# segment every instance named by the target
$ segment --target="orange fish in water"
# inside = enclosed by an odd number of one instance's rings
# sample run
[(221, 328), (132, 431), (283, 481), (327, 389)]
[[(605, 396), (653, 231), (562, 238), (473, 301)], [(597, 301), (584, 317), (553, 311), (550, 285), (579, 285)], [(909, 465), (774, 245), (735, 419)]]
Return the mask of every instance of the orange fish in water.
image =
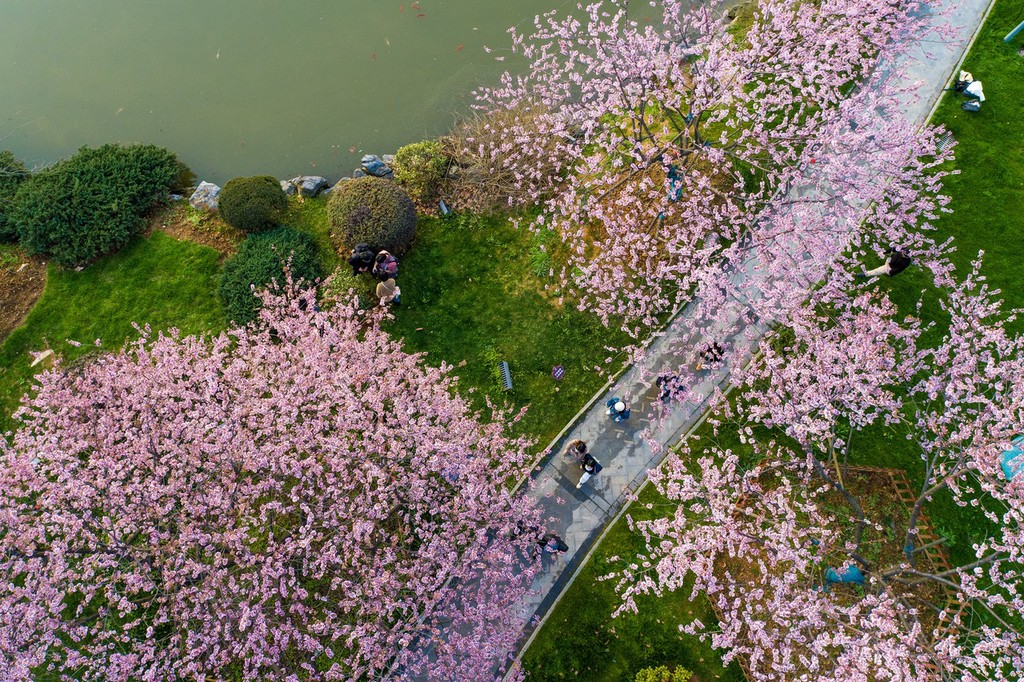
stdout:
[(377, 56), (375, 52), (373, 52), (371, 57), (374, 62), (377, 58)]
[(425, 15), (424, 13), (420, 13), (416, 15), (418, 17), (416, 18), (421, 18), (425, 17)]
[(456, 49), (456, 50), (454, 51), (459, 52), (463, 49), (464, 45), (463, 44), (459, 44)]
[(417, 10), (421, 9), (421, 6), (418, 0), (413, 0), (415, 1), (410, 4), (411, 9), (417, 9)]
[(404, 8), (404, 5), (400, 4), (400, 8), (399, 11), (402, 12)]

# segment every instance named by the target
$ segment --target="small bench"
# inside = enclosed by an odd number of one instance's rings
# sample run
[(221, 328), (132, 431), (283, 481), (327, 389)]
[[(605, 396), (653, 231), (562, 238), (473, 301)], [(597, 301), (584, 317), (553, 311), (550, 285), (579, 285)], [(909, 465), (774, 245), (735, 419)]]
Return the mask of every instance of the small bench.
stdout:
[(508, 391), (512, 389), (512, 380), (509, 365), (507, 361), (501, 361), (498, 365), (500, 375), (503, 389), (504, 391)]

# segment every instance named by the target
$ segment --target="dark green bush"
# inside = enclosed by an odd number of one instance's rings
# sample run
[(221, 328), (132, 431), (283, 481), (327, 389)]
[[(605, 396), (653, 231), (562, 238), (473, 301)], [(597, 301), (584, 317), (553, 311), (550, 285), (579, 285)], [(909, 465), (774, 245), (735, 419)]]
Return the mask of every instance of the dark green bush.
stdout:
[(328, 206), (328, 216), (332, 241), (342, 256), (347, 257), (350, 249), (356, 244), (367, 243), (376, 250), (385, 249), (393, 253), (400, 254), (408, 247), (415, 235), (416, 223), (416, 212), (412, 201), (407, 193), (393, 181), (367, 176), (344, 182), (332, 191)]
[(264, 288), (275, 280), (280, 284), (284, 284), (283, 268), (291, 258), (290, 269), (293, 281), (297, 282), (302, 279), (312, 282), (324, 274), (318, 255), (317, 243), (313, 237), (306, 233), (282, 226), (276, 229), (249, 236), (241, 245), (236, 253), (225, 262), (221, 275), (219, 293), (227, 319), (243, 325), (255, 319), (261, 304), (250, 287)]
[(119, 249), (145, 226), (144, 214), (156, 200), (166, 194), (188, 170), (167, 150), (151, 145), (124, 146), (110, 144), (94, 149), (83, 147), (73, 156), (31, 176), (18, 188), (8, 219), (16, 224), (21, 244), (28, 252), (46, 255), (62, 266), (82, 265), (102, 255)]
[(18, 233), (13, 223), (7, 218), (13, 199), (20, 184), (29, 177), (28, 169), (10, 151), (0, 151), (0, 242), (12, 242), (17, 241)]
[(401, 184), (415, 201), (423, 203), (431, 203), (438, 198), (441, 186), (449, 161), (444, 155), (440, 144), (435, 141), (424, 141), (402, 147), (396, 153), (393, 168), (395, 180)]
[(278, 180), (270, 176), (251, 176), (232, 179), (226, 183), (219, 196), (219, 211), (223, 219), (229, 224), (247, 233), (260, 232), (280, 225), (281, 217), (288, 205), (287, 197)]

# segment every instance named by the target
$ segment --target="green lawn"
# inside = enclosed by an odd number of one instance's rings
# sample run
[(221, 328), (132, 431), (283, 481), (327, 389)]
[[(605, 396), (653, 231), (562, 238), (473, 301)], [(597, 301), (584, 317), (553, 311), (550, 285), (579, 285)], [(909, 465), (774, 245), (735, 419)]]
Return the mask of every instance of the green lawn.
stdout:
[[(216, 290), (219, 254), (214, 249), (179, 240), (157, 231), (150, 238), (138, 237), (117, 254), (102, 259), (79, 272), (65, 270), (51, 264), (48, 269), (46, 288), (23, 326), (13, 331), (0, 347), (0, 432), (12, 429), (11, 416), (24, 392), (29, 388), (33, 374), (48, 363), (32, 368), (30, 352), (50, 348), (69, 360), (95, 350), (94, 340), (101, 339), (105, 350), (117, 349), (128, 339), (137, 337), (131, 323), (148, 324), (156, 331), (176, 327), (186, 334), (223, 329), (224, 323)], [(69, 344), (68, 340), (81, 342), (80, 348)]]
[[(427, 362), (453, 364), (464, 388), (475, 388), (474, 399), (482, 407), (484, 394), (499, 405), (530, 408), (516, 431), (538, 436), (543, 447), (605, 382), (594, 367), (617, 367), (619, 363), (605, 364), (604, 359), (615, 354), (604, 349), (627, 342), (623, 332), (603, 327), (594, 315), (581, 313), (569, 304), (560, 305), (556, 295), (543, 289), (554, 282), (547, 274), (533, 234), (513, 228), (505, 218), (450, 217), (449, 219), (421, 218), (414, 247), (402, 260), (398, 281), (402, 291), (402, 305), (395, 310), (395, 320), (387, 327), (405, 339), (407, 350), (427, 353)], [(502, 359), (509, 362), (513, 384), (512, 392), (501, 391), (496, 366)], [(561, 363), (567, 371), (561, 383), (551, 378), (552, 367)]]
[[(594, 315), (579, 312), (571, 304), (560, 305), (557, 296), (543, 288), (556, 282), (548, 276), (548, 259), (533, 234), (513, 228), (507, 217), (454, 215), (444, 219), (421, 216), (412, 248), (400, 258), (399, 284), (402, 304), (393, 310), (395, 319), (384, 328), (403, 339), (408, 352), (425, 352), (428, 364), (453, 364), (464, 394), (479, 408), (485, 408), (485, 395), (495, 404), (516, 410), (528, 405), (527, 415), (513, 429), (538, 438), (538, 446), (545, 446), (605, 382), (594, 367), (618, 368), (621, 362), (604, 363), (611, 354), (604, 349), (629, 341), (622, 331), (605, 328)], [(316, 236), (328, 267), (338, 267), (335, 290), (355, 289), (368, 306), (375, 304), (375, 281), (367, 275), (352, 278), (346, 262), (333, 251), (327, 227), (326, 199), (318, 198), (299, 202), (293, 198), (284, 223)], [(502, 360), (509, 362), (514, 388), (506, 393), (499, 384), (497, 365)], [(552, 379), (551, 369), (560, 363), (567, 371), (561, 383)]]

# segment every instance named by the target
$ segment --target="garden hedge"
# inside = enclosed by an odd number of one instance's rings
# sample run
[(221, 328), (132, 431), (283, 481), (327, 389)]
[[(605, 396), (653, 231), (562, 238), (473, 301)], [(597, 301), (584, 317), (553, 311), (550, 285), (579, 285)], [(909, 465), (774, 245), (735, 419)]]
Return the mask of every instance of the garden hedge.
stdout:
[(118, 250), (145, 227), (144, 215), (154, 202), (176, 187), (188, 170), (171, 152), (152, 145), (124, 146), (109, 144), (93, 149), (83, 147), (73, 156), (33, 175), (21, 184), (14, 198), (8, 219), (16, 225), (21, 244), (30, 253), (45, 255), (64, 267), (83, 265), (102, 255)]
[(438, 198), (448, 163), (447, 157), (443, 154), (441, 146), (437, 141), (424, 141), (401, 147), (396, 153), (393, 168), (395, 180), (404, 187), (415, 201), (426, 204), (431, 203)]
[(290, 270), (293, 280), (297, 282), (301, 279), (311, 282), (324, 275), (315, 239), (308, 234), (288, 227), (279, 227), (272, 230), (253, 235), (243, 241), (237, 252), (224, 263), (219, 286), (219, 293), (227, 319), (240, 324), (245, 324), (255, 319), (261, 304), (254, 294), (252, 285), (261, 290), (275, 280), (279, 285), (284, 283), (283, 268), (290, 257)]
[(328, 216), (332, 241), (342, 256), (347, 257), (349, 250), (358, 243), (367, 243), (375, 250), (385, 249), (393, 253), (400, 254), (406, 250), (415, 236), (417, 218), (414, 204), (408, 194), (393, 181), (369, 176), (343, 182), (332, 191), (328, 206)]
[(17, 242), (18, 234), (13, 222), (9, 221), (7, 216), (17, 190), (21, 183), (29, 177), (29, 171), (10, 151), (0, 151), (0, 242)]
[(270, 229), (280, 224), (281, 218), (288, 205), (287, 197), (278, 180), (270, 176), (250, 176), (235, 178), (226, 183), (219, 196), (219, 211), (222, 218), (229, 224), (247, 233), (254, 233)]

